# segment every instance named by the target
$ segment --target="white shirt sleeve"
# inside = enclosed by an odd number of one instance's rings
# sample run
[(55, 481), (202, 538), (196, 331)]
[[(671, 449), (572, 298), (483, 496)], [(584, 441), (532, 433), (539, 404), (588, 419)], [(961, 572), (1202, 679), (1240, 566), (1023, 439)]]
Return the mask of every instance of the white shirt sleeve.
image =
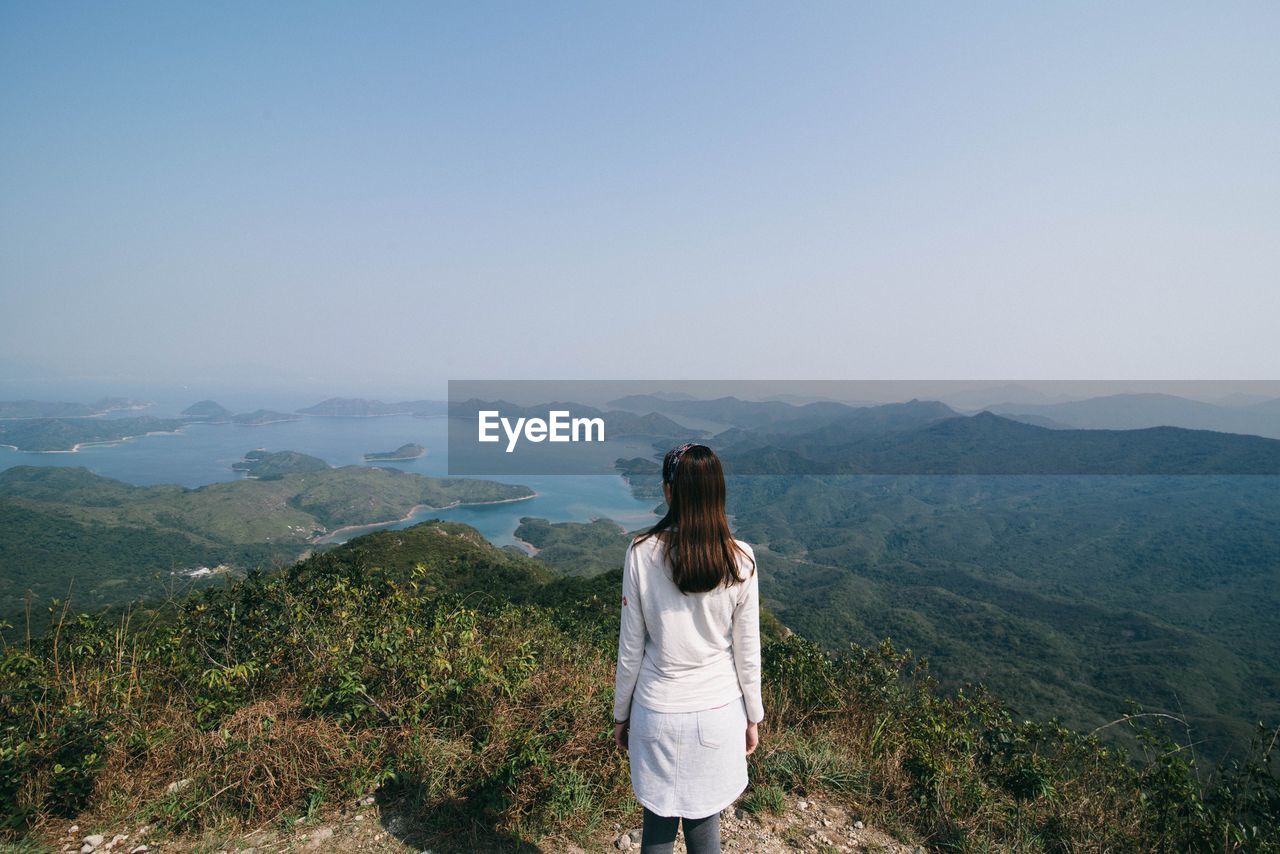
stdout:
[(759, 571), (757, 566), (751, 572), (751, 577), (744, 582), (733, 613), (732, 636), (734, 664), (745, 703), (748, 721), (759, 723), (764, 717), (761, 690), (761, 646), (759, 632), (759, 596), (758, 587)]
[(644, 651), (646, 630), (637, 582), (633, 543), (628, 547), (624, 560), (622, 586), (622, 598), (619, 643), (615, 681), (615, 699), (613, 715), (615, 721), (619, 722), (629, 720), (632, 697), (638, 678)]

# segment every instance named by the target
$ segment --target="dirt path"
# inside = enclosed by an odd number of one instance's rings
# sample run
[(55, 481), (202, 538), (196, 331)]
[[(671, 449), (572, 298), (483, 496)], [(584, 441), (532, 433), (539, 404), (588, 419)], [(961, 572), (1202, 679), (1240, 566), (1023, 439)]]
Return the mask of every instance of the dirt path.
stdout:
[[(336, 854), (363, 852), (457, 854), (464, 852), (520, 852), (526, 854), (602, 854), (621, 851), (639, 851), (639, 829), (615, 825), (585, 842), (552, 838), (535, 846), (513, 839), (459, 832), (442, 837), (425, 834), (409, 813), (393, 804), (381, 805), (368, 796), (342, 810), (303, 821), (290, 828), (266, 827), (247, 833), (207, 832), (200, 836), (161, 836), (145, 828), (83, 828), (72, 822), (46, 828), (40, 839), (49, 851), (124, 854), (148, 854), (152, 852), (179, 852), (183, 854), (265, 854), (279, 852), (329, 852)], [(797, 852), (883, 852), (887, 854), (925, 854), (926, 848), (904, 844), (879, 830), (866, 826), (844, 806), (820, 799), (802, 799), (788, 796), (783, 810), (777, 815), (747, 813), (739, 807), (722, 812), (722, 850), (755, 854), (793, 854)], [(685, 854), (683, 839), (677, 839), (676, 853)]]

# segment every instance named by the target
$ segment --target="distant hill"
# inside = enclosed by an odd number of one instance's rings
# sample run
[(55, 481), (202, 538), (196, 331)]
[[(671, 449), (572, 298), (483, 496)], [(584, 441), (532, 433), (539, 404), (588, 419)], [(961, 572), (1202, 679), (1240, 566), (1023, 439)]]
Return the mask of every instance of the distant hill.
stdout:
[(222, 421), (230, 419), (233, 413), (213, 400), (203, 400), (184, 409), (181, 414), (182, 416), (205, 421)]
[(973, 388), (960, 388), (956, 391), (940, 394), (940, 398), (953, 407), (969, 410), (978, 409), (989, 409), (999, 404), (1042, 405), (1060, 403), (1070, 399), (1063, 395), (1050, 396), (1033, 388), (1017, 383), (1007, 383), (1002, 385), (984, 386)]
[(120, 397), (104, 397), (90, 404), (30, 400), (0, 401), (0, 419), (15, 418), (44, 418), (87, 417), (117, 411), (142, 409), (152, 405), (146, 402)]
[(1227, 403), (1214, 404), (1166, 394), (1113, 394), (1076, 401), (1039, 405), (1008, 403), (989, 407), (990, 411), (1018, 420), (1044, 419), (1051, 423), (1077, 429), (1136, 429), (1165, 426), (1254, 435), (1280, 440), (1280, 399), (1243, 398)]
[(632, 395), (610, 401), (609, 406), (636, 412), (656, 412), (689, 417), (741, 427), (756, 429), (788, 422), (811, 422), (832, 420), (856, 412), (858, 407), (836, 402), (822, 401), (798, 405), (780, 400), (760, 401), (747, 401), (731, 396), (708, 400), (680, 398), (674, 399), (652, 395)]
[(300, 415), (264, 409), (260, 409), (252, 412), (233, 415), (231, 420), (238, 424), (255, 426), (283, 422), (301, 420)]
[(422, 445), (414, 443), (407, 443), (392, 451), (364, 453), (364, 460), (369, 461), (400, 461), (416, 459), (425, 454), (427, 449)]
[(297, 411), (304, 415), (334, 417), (372, 417), (394, 415), (444, 415), (447, 410), (447, 404), (443, 401), (420, 400), (391, 403), (368, 399), (331, 398), (314, 405)]
[(737, 473), (766, 474), (815, 473), (862, 474), (1280, 474), (1280, 441), (1253, 436), (1168, 427), (1133, 430), (1052, 430), (984, 412), (974, 416), (940, 419), (914, 429), (885, 429), (891, 421), (874, 420), (863, 424), (841, 421), (805, 433), (737, 433), (723, 436), (722, 455), (727, 466)]
[(183, 418), (206, 423), (233, 423), (253, 426), (281, 422), (301, 420), (302, 415), (266, 409), (260, 409), (250, 412), (234, 414), (228, 409), (213, 400), (203, 400), (186, 408), (180, 413)]

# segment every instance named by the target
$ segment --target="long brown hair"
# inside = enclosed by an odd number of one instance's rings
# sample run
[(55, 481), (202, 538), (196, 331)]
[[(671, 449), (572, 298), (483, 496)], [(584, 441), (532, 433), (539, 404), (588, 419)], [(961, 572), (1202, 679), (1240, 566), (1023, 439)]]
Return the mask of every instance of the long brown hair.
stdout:
[(704, 444), (686, 444), (668, 451), (663, 462), (662, 483), (670, 485), (671, 495), (666, 514), (651, 528), (637, 538), (637, 542), (661, 534), (672, 569), (673, 580), (683, 593), (699, 593), (745, 581), (739, 570), (736, 556), (743, 551), (732, 536), (725, 511), (725, 482), (722, 465), (716, 454)]

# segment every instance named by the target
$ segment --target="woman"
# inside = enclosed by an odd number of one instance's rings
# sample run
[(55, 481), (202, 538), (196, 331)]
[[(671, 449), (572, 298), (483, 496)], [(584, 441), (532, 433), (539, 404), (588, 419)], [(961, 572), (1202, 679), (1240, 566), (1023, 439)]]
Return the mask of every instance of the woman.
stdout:
[(685, 444), (665, 454), (662, 475), (668, 513), (630, 545), (624, 559), (622, 613), (616, 676), (614, 716), (616, 745), (629, 752), (633, 790), (644, 809), (642, 854), (670, 853), (682, 818), (689, 854), (720, 852), (719, 813), (742, 793), (748, 783), (746, 758), (758, 745), (758, 724), (763, 718), (760, 678), (758, 575), (751, 546), (732, 537), (725, 512), (725, 485), (721, 462), (705, 445)]

